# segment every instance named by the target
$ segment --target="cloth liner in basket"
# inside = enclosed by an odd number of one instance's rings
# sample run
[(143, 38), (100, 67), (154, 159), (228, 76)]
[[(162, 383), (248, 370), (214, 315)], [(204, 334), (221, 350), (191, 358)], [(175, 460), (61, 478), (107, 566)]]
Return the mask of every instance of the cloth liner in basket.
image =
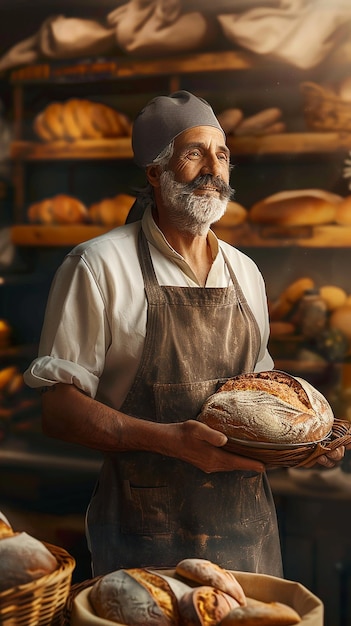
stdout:
[[(282, 579), (268, 575), (233, 571), (234, 575), (243, 588), (247, 597), (251, 597), (266, 602), (276, 601), (284, 603), (295, 609), (302, 619), (298, 626), (323, 626), (324, 608), (321, 600), (300, 583)], [(112, 622), (98, 617), (93, 611), (88, 598), (91, 587), (100, 577), (72, 586), (71, 592), (65, 608), (63, 626), (113, 626), (119, 626), (117, 622)], [(163, 569), (154, 571), (175, 577), (174, 569)]]

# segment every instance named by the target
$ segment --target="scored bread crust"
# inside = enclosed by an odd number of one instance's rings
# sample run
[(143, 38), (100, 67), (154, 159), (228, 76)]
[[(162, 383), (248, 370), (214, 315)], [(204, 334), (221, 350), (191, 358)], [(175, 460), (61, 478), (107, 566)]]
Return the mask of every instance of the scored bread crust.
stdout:
[(199, 584), (213, 587), (229, 595), (237, 601), (241, 605), (246, 605), (246, 598), (242, 587), (232, 572), (206, 559), (194, 558), (185, 558), (176, 565), (176, 574), (187, 580), (190, 580)]
[(308, 382), (302, 379), (277, 370), (265, 372), (242, 374), (228, 381), (205, 401), (198, 416), (198, 420), (234, 439), (243, 441), (286, 445), (318, 442), (328, 436), (332, 428), (334, 419), (332, 409), (324, 396)]

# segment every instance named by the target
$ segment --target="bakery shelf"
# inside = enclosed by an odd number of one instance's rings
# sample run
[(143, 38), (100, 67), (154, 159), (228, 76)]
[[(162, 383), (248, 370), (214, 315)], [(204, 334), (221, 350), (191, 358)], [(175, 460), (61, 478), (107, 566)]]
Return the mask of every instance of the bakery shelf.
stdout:
[(73, 159), (77, 160), (92, 159), (132, 159), (132, 154), (131, 141), (129, 137), (123, 138), (114, 139), (88, 140), (81, 140), (73, 142), (61, 141), (57, 141), (49, 143), (18, 141), (13, 142), (11, 146), (11, 158), (28, 161), (67, 160)]
[(212, 52), (196, 53), (176, 55), (164, 58), (144, 59), (125, 57), (102, 58), (64, 62), (43, 63), (16, 69), (10, 74), (11, 83), (60, 82), (80, 82), (96, 80), (114, 80), (122, 78), (136, 78), (178, 74), (240, 70), (245, 70), (267, 65), (256, 55), (242, 50), (229, 50)]
[[(294, 230), (284, 229), (281, 236), (271, 237), (262, 236), (259, 230), (246, 223), (237, 227), (227, 228), (213, 227), (218, 236), (232, 245), (239, 247), (258, 247), (262, 248), (283, 247), (296, 247), (321, 248), (328, 247), (332, 248), (351, 247), (351, 226), (325, 225), (308, 228), (303, 236), (298, 236)], [(18, 246), (38, 247), (73, 246), (110, 231), (114, 226), (107, 226), (84, 224), (58, 225), (22, 224), (11, 227), (11, 241)]]
[(253, 226), (248, 222), (232, 228), (227, 228), (221, 227), (220, 222), (213, 227), (218, 237), (239, 248), (289, 248), (293, 247), (308, 248), (346, 248), (351, 247), (351, 226), (342, 226), (334, 224), (300, 227), (275, 227), (269, 236), (270, 229)]
[(16, 225), (11, 228), (11, 239), (13, 244), (20, 246), (33, 246), (37, 247), (54, 246), (73, 246), (84, 241), (88, 240), (103, 234), (112, 229), (112, 226), (105, 226), (81, 224), (63, 225), (25, 225)]
[[(332, 153), (351, 150), (351, 133), (323, 132), (305, 132), (303, 133), (287, 133), (256, 136), (252, 135), (243, 137), (229, 136), (227, 142), (229, 148), (234, 155), (265, 155), (288, 154)], [(48, 143), (21, 141), (14, 141), (11, 146), (11, 158), (28, 161), (84, 159), (133, 159), (130, 137), (117, 139), (89, 140), (82, 140), (73, 142), (59, 141)]]

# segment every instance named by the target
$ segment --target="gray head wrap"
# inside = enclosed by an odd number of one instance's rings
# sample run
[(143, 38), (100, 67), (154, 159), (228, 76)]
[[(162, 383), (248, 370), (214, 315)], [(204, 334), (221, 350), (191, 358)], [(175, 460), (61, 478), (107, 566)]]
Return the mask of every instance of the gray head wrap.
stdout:
[(155, 158), (166, 148), (173, 139), (185, 130), (198, 126), (211, 126), (220, 130), (225, 138), (225, 134), (208, 102), (195, 96), (189, 92), (182, 90), (166, 96), (159, 96), (151, 100), (141, 111), (134, 121), (132, 135), (132, 145), (136, 164), (143, 168), (152, 163)]

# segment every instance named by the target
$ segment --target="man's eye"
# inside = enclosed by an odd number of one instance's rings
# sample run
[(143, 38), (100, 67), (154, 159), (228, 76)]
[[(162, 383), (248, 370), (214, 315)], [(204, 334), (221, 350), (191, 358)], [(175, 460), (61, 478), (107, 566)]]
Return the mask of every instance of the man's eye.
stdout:
[(226, 153), (222, 153), (218, 155), (218, 159), (223, 160), (227, 162), (229, 159), (228, 155)]

